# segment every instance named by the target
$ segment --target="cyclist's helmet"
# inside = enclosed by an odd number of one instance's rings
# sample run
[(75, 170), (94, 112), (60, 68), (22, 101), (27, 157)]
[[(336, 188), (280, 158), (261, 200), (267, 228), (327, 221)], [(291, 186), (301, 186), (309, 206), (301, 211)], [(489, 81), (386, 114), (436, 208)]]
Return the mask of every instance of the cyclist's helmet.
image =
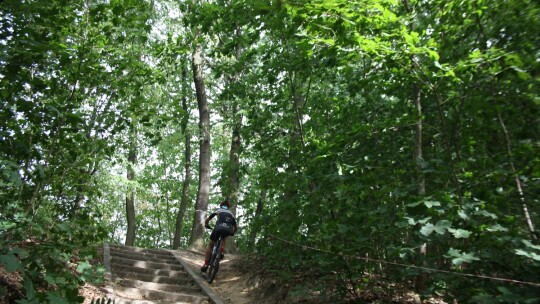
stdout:
[(220, 203), (220, 208), (226, 209), (230, 209), (231, 205), (230, 206), (230, 202), (228, 198), (226, 199)]

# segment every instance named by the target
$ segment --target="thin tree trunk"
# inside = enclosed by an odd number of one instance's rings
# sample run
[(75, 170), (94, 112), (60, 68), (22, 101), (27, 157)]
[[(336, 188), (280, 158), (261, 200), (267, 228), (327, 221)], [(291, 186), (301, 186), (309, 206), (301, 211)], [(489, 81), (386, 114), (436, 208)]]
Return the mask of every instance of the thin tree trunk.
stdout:
[[(230, 152), (229, 168), (230, 168), (229, 174), (230, 196), (234, 203), (232, 207), (231, 211), (236, 218), (236, 213), (237, 207), (239, 187), (240, 182), (239, 178), (240, 172), (240, 158), (239, 158), (241, 146), (241, 139), (240, 135), (241, 123), (241, 118), (236, 118), (238, 115), (238, 105), (236, 102), (233, 106), (233, 117), (234, 123), (233, 128), (231, 145)], [(236, 243), (234, 240), (235, 237), (230, 237), (226, 244), (226, 248), (227, 252), (234, 252), (238, 249)]]
[(503, 130), (505, 137), (507, 152), (510, 161), (510, 165), (512, 172), (520, 198), (524, 215), (527, 225), (529, 231), (533, 240), (537, 240), (537, 237), (534, 225), (530, 217), (523, 190), (522, 184), (519, 178), (513, 159), (513, 155), (511, 145), (510, 136), (505, 124), (502, 118), (500, 111), (497, 111), (498, 119), (501, 126)]
[(153, 238), (154, 239), (154, 243), (153, 247), (155, 248), (159, 248), (159, 244), (161, 239), (161, 237), (163, 233), (163, 229), (161, 223), (161, 219), (160, 215), (157, 215), (156, 218), (158, 225), (158, 230), (157, 237)]
[[(238, 107), (239, 107), (237, 98), (233, 96), (234, 100), (231, 115), (233, 124), (232, 127), (232, 135), (229, 156), (229, 192), (230, 190), (229, 197), (236, 203), (232, 206), (231, 211), (236, 218), (237, 203), (239, 195), (238, 195), (240, 184), (240, 164), (241, 142), (242, 115), (238, 113)], [(237, 251), (237, 246), (234, 237), (230, 237), (228, 242), (226, 244), (226, 248), (227, 252), (233, 252)], [(240, 43), (237, 43), (235, 56), (237, 61), (239, 61), (243, 51)], [(238, 38), (241, 36), (241, 30), (238, 26), (235, 33)], [(238, 75), (234, 75), (232, 83), (238, 82)], [(239, 42), (242, 39), (238, 39)]]
[(187, 98), (185, 90), (186, 85), (186, 75), (187, 73), (185, 68), (183, 68), (182, 73), (183, 97), (182, 102), (182, 106), (186, 113), (187, 113), (183, 120), (182, 124), (182, 128), (185, 136), (185, 153), (184, 180), (182, 188), (182, 193), (181, 204), (177, 214), (175, 232), (174, 240), (173, 245), (173, 249), (178, 249), (180, 246), (184, 218), (188, 200), (189, 186), (191, 182), (191, 134), (188, 128), (189, 116), (189, 109), (187, 103)]
[[(230, 151), (230, 161), (231, 165), (230, 180), (230, 188), (232, 197), (237, 198), (238, 194), (239, 184), (239, 176), (240, 158), (239, 159), (241, 144), (240, 128), (241, 130), (240, 122), (235, 122), (237, 123), (233, 126), (232, 139)], [(236, 104), (235, 104), (234, 108), (238, 108)], [(236, 112), (237, 110), (233, 110)]]
[(173, 242), (174, 238), (172, 234), (171, 219), (171, 211), (169, 198), (168, 196), (164, 198), (166, 203), (166, 229), (167, 239), (169, 242), (168, 247), (171, 248), (173, 247)]
[[(135, 193), (132, 188), (126, 198), (126, 207), (127, 229), (125, 245), (128, 246), (134, 246), (136, 230), (135, 200)], [(134, 168), (136, 161), (136, 154), (137, 150), (136, 141), (137, 134), (136, 127), (132, 121), (130, 131), (130, 145), (128, 155), (128, 160), (127, 177), (128, 181), (135, 181), (135, 176)]]
[[(261, 215), (263, 210), (264, 204), (264, 202), (266, 198), (266, 189), (262, 189), (261, 195), (258, 201), (253, 221), (255, 221), (260, 218)], [(250, 250), (254, 251), (257, 235), (258, 230), (253, 227), (253, 224), (251, 224), (251, 228), (249, 240), (249, 244)]]
[[(416, 137), (415, 142), (415, 161), (417, 176), (417, 193), (419, 197), (425, 196), (426, 192), (425, 182), (425, 178), (422, 167), (423, 157), (423, 116), (421, 98), (421, 90), (416, 84), (414, 87), (415, 101), (415, 105), (417, 112)], [(415, 285), (416, 291), (424, 291), (427, 287), (427, 273), (421, 272), (416, 278)], [(427, 254), (427, 244), (423, 243), (418, 250), (422, 265), (425, 266), (425, 261)], [(412, 11), (409, 0), (402, 0), (407, 13), (411, 15)], [(414, 62), (417, 60), (413, 54), (412, 59), (412, 70), (414, 67)], [(413, 31), (415, 27), (413, 22), (410, 27)]]
[(300, 142), (303, 150), (305, 147), (305, 141), (304, 137), (303, 124), (302, 119), (303, 121), (301, 110), (306, 103), (308, 97), (311, 84), (311, 78), (309, 78), (308, 87), (306, 91), (306, 95), (304, 96), (296, 91), (296, 87), (295, 80), (292, 74), (293, 73), (289, 73), (289, 80), (291, 89), (291, 93), (293, 101), (293, 109), (295, 114), (297, 129), (296, 134), (292, 134), (300, 138)]
[[(421, 98), (421, 93), (419, 88), (415, 86), (415, 104), (417, 112), (416, 138), (415, 147), (415, 159), (417, 174), (417, 193), (419, 197), (423, 197), (426, 193), (425, 178), (422, 167), (423, 157), (423, 118)], [(418, 291), (423, 291), (427, 289), (427, 273), (421, 272), (416, 278), (415, 286)], [(419, 254), (422, 260), (422, 265), (425, 266), (425, 261), (427, 254), (427, 244), (423, 243), (419, 249)]]
[(209, 112), (204, 83), (202, 61), (202, 47), (199, 43), (195, 49), (192, 59), (193, 72), (199, 111), (200, 147), (199, 170), (199, 183), (193, 223), (190, 241), (190, 249), (195, 250), (203, 251), (205, 247), (204, 238), (204, 225), (205, 215), (208, 208), (208, 204), (210, 185), (210, 161), (211, 157), (210, 134), (210, 121)]

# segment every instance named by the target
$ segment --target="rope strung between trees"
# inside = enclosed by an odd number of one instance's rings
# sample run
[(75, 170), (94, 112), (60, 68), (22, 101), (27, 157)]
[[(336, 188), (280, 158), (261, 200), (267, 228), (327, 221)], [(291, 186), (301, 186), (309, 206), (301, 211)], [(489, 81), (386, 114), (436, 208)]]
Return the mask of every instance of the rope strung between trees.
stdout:
[(358, 259), (367, 261), (393, 265), (423, 270), (426, 271), (444, 273), (453, 275), (457, 275), (467, 277), (479, 278), (499, 281), (509, 283), (513, 283), (532, 286), (536, 287), (540, 287), (540, 283), (530, 282), (510, 279), (481, 275), (444, 270), (437, 269), (413, 265), (393, 262), (365, 257), (347, 255), (317, 248), (313, 247), (292, 242), (282, 238), (270, 234), (271, 237), (292, 245), (303, 248), (322, 252), (340, 256), (346, 258)]

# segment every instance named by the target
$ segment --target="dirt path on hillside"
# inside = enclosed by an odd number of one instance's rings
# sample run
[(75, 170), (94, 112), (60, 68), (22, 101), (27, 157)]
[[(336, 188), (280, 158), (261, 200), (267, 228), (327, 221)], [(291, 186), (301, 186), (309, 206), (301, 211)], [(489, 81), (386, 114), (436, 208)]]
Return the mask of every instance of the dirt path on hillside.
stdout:
[[(258, 284), (249, 279), (247, 275), (243, 274), (239, 269), (240, 257), (232, 254), (226, 254), (224, 260), (221, 261), (219, 271), (213, 283), (209, 286), (222, 298), (225, 303), (238, 304), (244, 304), (259, 303), (263, 304), (271, 302), (268, 302), (261, 301), (259, 294), (255, 290)], [(200, 268), (204, 260), (204, 256), (203, 254), (190, 251), (179, 250), (177, 251), (195, 272), (206, 280), (206, 274), (200, 273)]]

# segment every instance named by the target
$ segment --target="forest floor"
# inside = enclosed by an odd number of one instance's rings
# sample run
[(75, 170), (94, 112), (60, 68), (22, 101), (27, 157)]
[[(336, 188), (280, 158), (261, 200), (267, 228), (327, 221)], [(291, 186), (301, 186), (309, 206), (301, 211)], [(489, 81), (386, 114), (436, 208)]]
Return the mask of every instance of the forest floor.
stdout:
[[(282, 279), (273, 272), (263, 269), (261, 261), (251, 257), (240, 255), (226, 254), (220, 265), (221, 267), (218, 274), (211, 287), (227, 304), (249, 304), (253, 303), (266, 304), (291, 303), (336, 303), (336, 299), (305, 289), (299, 289), (298, 286), (313, 286), (321, 284), (321, 277), (311, 270), (297, 274), (287, 280), (293, 284), (283, 283)], [(349, 303), (384, 303), (407, 304), (445, 304), (441, 299), (430, 298), (421, 300), (420, 296), (411, 290), (410, 286), (401, 286), (387, 282), (378, 282), (374, 279), (374, 285), (358, 293), (359, 298), (355, 299), (351, 298)], [(9, 303), (14, 303), (13, 298), (19, 298), (24, 294), (20, 278), (17, 274), (6, 272), (0, 265), (0, 288), (7, 288), (8, 293), (0, 293), (0, 304)], [(80, 295), (86, 298), (83, 304), (90, 304), (93, 299), (105, 298), (104, 286), (86, 284), (80, 288)], [(204, 258), (202, 254), (190, 251), (180, 250), (178, 252), (195, 272), (206, 279), (206, 275), (200, 272), (200, 267)]]

